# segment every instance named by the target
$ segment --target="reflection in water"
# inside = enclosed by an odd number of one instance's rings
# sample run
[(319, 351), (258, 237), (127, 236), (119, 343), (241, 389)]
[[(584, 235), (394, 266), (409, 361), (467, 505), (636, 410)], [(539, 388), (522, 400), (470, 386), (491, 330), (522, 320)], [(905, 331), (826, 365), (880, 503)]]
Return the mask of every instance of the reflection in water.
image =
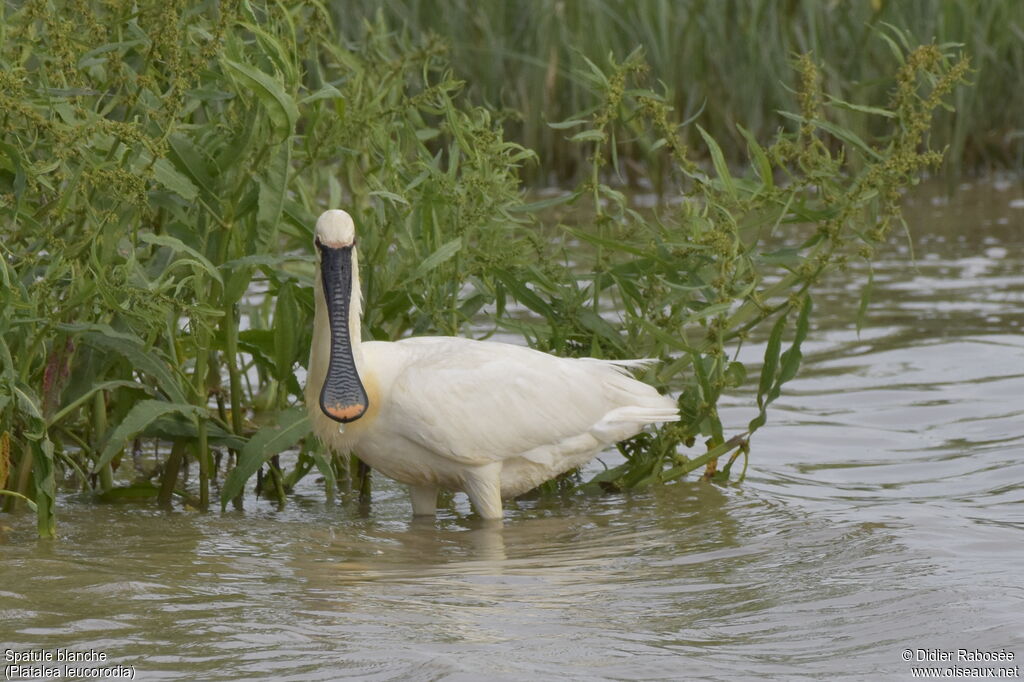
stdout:
[[(406, 493), (379, 479), (371, 514), (362, 517), (352, 504), (325, 505), (313, 480), (283, 513), (250, 498), (247, 511), (207, 515), (102, 505), (74, 496), (63, 498), (60, 541), (36, 541), (28, 517), (0, 517), (0, 634), (6, 648), (102, 649), (114, 664), (137, 665), (139, 679), (334, 679), (348, 675), (377, 679), (594, 679), (732, 679), (758, 676), (869, 679), (910, 674), (899, 656), (903, 648), (1004, 647), (1024, 657), (1024, 592), (1018, 572), (1024, 560), (1024, 338), (1024, 211), (1006, 207), (1023, 193), (1018, 185), (986, 185), (937, 206), (923, 193), (912, 204), (916, 263), (897, 251), (876, 267), (874, 305), (861, 335), (852, 328), (861, 283), (837, 276), (816, 299), (818, 323), (805, 349), (805, 367), (773, 408), (769, 425), (756, 435), (747, 482), (723, 487), (692, 481), (626, 495), (523, 501), (500, 529), (469, 518), (461, 498), (435, 522), (411, 521)], [(742, 424), (751, 417), (750, 395), (740, 395), (722, 409), (726, 423)], [(743, 359), (756, 361), (764, 346), (749, 345)]]

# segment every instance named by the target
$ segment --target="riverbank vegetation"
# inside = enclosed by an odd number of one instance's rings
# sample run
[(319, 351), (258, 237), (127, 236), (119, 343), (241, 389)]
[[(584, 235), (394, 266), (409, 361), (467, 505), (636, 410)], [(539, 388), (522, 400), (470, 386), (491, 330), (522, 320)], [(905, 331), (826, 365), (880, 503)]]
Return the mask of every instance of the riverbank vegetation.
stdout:
[[(0, 171), (0, 486), (6, 511), (31, 504), (42, 536), (54, 534), (57, 492), (78, 490), (106, 500), (151, 499), (162, 505), (238, 505), (253, 476), (260, 495), (282, 506), (298, 480), (312, 473), (322, 478), (328, 496), (370, 485), (346, 453), (328, 453), (309, 435), (300, 383), (312, 329), (312, 224), (325, 207), (347, 207), (359, 223), (367, 336), (385, 340), (426, 333), (478, 335), (511, 330), (535, 347), (567, 355), (659, 358), (644, 379), (679, 396), (680, 421), (621, 445), (622, 463), (588, 480), (565, 478), (565, 487), (615, 490), (674, 480), (698, 468), (715, 480), (727, 480), (784, 384), (796, 374), (811, 320), (814, 285), (825, 272), (871, 255), (901, 228), (900, 191), (943, 158), (929, 147), (937, 120), (971, 70), (958, 45), (916, 44), (900, 29), (885, 26), (870, 38), (885, 45), (885, 81), (872, 99), (846, 99), (830, 89), (830, 72), (813, 54), (795, 58), (773, 87), (793, 89), (795, 106), (758, 135), (737, 114), (706, 125), (690, 119), (641, 48), (578, 62), (571, 75), (586, 103), (546, 127), (576, 162), (575, 185), (544, 199), (530, 200), (522, 176), (545, 166), (533, 150), (506, 137), (507, 111), (474, 103), (450, 45), (435, 35), (393, 30), (382, 13), (346, 22), (321, 3), (55, 3), (41, 0), (2, 5)], [(715, 409), (720, 395), (752, 384), (759, 413), (749, 424), (722, 424)], [(768, 341), (763, 366), (753, 373), (734, 359), (737, 346), (760, 328)], [(622, 190), (630, 182), (659, 188), (667, 202), (641, 213)], [(800, 225), (801, 237), (782, 247), (765, 245), (780, 225)], [(743, 164), (729, 164), (738, 149), (733, 136), (742, 141)]]
[[(406, 30), (415, 36), (434, 32), (449, 45), (449, 58), (466, 84), (466, 98), (503, 114), (507, 136), (537, 152), (543, 162), (526, 168), (529, 180), (542, 183), (565, 182), (587, 172), (586, 153), (550, 125), (598, 103), (597, 95), (582, 76), (588, 59), (601, 65), (609, 53), (622, 57), (642, 45), (652, 84), (662, 83), (680, 121), (693, 118), (715, 139), (728, 163), (746, 163), (747, 140), (734, 124), (740, 123), (759, 140), (772, 139), (781, 123), (777, 112), (797, 110), (799, 100), (790, 75), (793, 54), (812, 54), (822, 70), (823, 89), (844, 101), (885, 102), (890, 94), (893, 53), (903, 48), (886, 29), (895, 26), (924, 43), (959, 44), (971, 55), (975, 87), (950, 94), (951, 109), (937, 110), (930, 133), (934, 149), (949, 148), (942, 171), (949, 179), (979, 171), (1024, 169), (1024, 88), (1019, 87), (1024, 69), (1024, 4), (1010, 0), (967, 2), (959, 0), (860, 0), (853, 2), (750, 0), (587, 0), (512, 0), (487, 4), (446, 0), (357, 0), (334, 12), (341, 32), (356, 41), (362, 29), (358, 17), (377, 15), (391, 30)], [(865, 139), (886, 135), (889, 121), (836, 108), (829, 119)], [(705, 155), (701, 133), (692, 124), (679, 130), (680, 139), (700, 158)], [(620, 153), (656, 165), (660, 157), (627, 140), (619, 140)]]

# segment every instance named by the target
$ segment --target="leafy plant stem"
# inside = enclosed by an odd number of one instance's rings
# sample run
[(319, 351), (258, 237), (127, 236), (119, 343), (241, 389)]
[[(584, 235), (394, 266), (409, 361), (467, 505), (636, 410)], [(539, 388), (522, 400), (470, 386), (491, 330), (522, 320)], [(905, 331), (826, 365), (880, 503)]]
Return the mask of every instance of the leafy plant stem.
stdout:
[[(103, 391), (97, 391), (93, 396), (93, 416), (94, 452), (98, 454), (101, 450), (100, 444), (107, 431), (107, 412), (105, 396)], [(112, 489), (114, 484), (113, 477), (112, 464), (108, 461), (102, 465), (99, 472), (100, 484), (100, 492), (105, 493)]]

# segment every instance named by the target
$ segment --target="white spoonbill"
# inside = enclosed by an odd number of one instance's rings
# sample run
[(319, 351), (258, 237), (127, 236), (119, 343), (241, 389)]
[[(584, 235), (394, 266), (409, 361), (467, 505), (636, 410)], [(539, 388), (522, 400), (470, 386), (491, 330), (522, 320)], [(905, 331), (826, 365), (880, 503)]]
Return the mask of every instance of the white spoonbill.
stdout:
[(319, 276), (316, 281), (314, 330), (305, 396), (315, 433), (336, 452), (354, 452), (371, 467), (410, 487), (414, 515), (435, 515), (438, 488), (465, 492), (479, 515), (486, 519), (502, 519), (501, 499), (516, 496), (561, 473), (585, 463), (606, 446), (635, 435), (647, 424), (677, 420), (676, 402), (628, 375), (628, 368), (647, 362), (562, 358), (521, 346), (453, 337), (414, 337), (395, 342), (361, 341), (361, 296), (354, 223), (346, 211), (329, 209), (317, 220), (315, 243), (320, 255)]

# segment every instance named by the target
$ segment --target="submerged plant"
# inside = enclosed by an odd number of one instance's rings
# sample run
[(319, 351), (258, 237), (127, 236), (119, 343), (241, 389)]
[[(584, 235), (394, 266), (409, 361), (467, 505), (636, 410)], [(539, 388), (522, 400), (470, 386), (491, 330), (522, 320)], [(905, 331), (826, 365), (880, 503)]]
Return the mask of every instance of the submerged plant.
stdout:
[[(393, 34), (378, 20), (362, 23), (351, 44), (341, 41), (321, 3), (97, 3), (36, 0), (0, 5), (0, 118), (0, 485), (5, 509), (34, 504), (40, 535), (53, 535), (58, 487), (94, 491), (102, 500), (149, 499), (207, 509), (213, 496), (234, 504), (255, 473), (260, 494), (282, 505), (298, 480), (316, 470), (330, 496), (337, 485), (366, 492), (369, 481), (352, 460), (324, 452), (309, 435), (296, 369), (307, 364), (312, 312), (311, 225), (322, 208), (346, 206), (359, 222), (368, 338), (391, 339), (418, 333), (485, 333), (499, 327), (517, 330), (534, 346), (561, 353), (664, 359), (646, 379), (680, 392), (681, 421), (623, 445), (627, 462), (596, 477), (594, 484), (620, 488), (675, 478), (728, 454), (725, 476), (785, 382), (796, 373), (811, 311), (810, 292), (822, 273), (851, 257), (868, 257), (898, 219), (899, 190), (939, 157), (923, 148), (932, 112), (965, 73), (966, 62), (950, 63), (949, 49), (929, 46), (907, 52), (892, 101), (886, 108), (855, 105), (826, 97), (809, 57), (800, 62), (802, 108), (789, 131), (766, 147), (745, 131), (752, 167), (746, 177), (732, 174), (712, 137), (702, 132), (712, 163), (707, 173), (688, 155), (664, 94), (635, 88), (644, 66), (639, 55), (587, 75), (602, 104), (554, 127), (586, 150), (591, 172), (578, 189), (553, 201), (526, 203), (517, 173), (534, 154), (504, 137), (500, 118), (466, 102), (439, 40)], [(661, 178), (685, 199), (652, 217), (641, 216), (613, 186), (623, 139), (666, 158)], [(772, 324), (758, 391), (759, 415), (747, 428), (729, 433), (715, 411), (719, 395), (744, 383), (747, 370), (730, 355), (749, 332)], [(570, 258), (538, 217), (554, 203), (588, 205), (587, 225), (559, 225), (560, 234), (594, 247)], [(889, 137), (868, 143), (828, 119), (829, 106), (889, 122)], [(763, 241), (782, 223), (806, 223), (811, 233), (800, 245), (766, 252)], [(706, 452), (688, 458), (681, 447), (700, 438)], [(780, 266), (788, 273), (770, 285), (765, 274)]]

